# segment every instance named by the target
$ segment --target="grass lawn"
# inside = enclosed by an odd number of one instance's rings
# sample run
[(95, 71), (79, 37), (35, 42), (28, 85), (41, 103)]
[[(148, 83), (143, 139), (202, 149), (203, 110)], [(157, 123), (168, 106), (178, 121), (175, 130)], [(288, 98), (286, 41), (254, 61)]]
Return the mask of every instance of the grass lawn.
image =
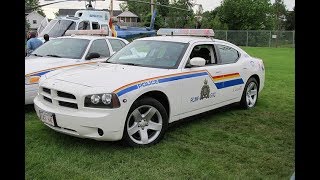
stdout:
[(266, 71), (266, 81), (264, 90), (260, 94), (257, 106), (251, 110), (242, 110), (234, 106), (230, 106), (202, 114), (176, 123), (170, 127), (162, 141), (157, 145), (147, 148), (132, 148), (124, 146), (117, 142), (102, 142), (77, 138), (55, 132), (44, 125), (40, 122), (31, 106), (26, 106), (25, 121), (25, 175), (26, 179), (167, 179), (271, 179), (289, 179), (294, 171), (295, 138), (295, 114), (294, 97), (295, 93), (294, 86), (294, 48), (270, 48), (246, 47), (244, 48), (250, 55), (264, 59)]

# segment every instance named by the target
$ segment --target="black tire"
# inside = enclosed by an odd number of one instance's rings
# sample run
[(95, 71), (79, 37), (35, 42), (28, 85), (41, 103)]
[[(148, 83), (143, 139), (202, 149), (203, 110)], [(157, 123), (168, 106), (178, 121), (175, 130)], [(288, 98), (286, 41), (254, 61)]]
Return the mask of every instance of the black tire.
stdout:
[[(252, 78), (249, 78), (247, 82), (243, 91), (242, 97), (240, 103), (240, 107), (244, 109), (249, 109), (253, 108), (256, 104), (258, 100), (259, 90), (259, 85), (257, 81), (254, 77), (250, 77)], [(253, 105), (248, 102), (247, 97), (247, 91), (250, 84), (251, 84), (254, 83), (255, 85), (257, 90), (256, 95), (256, 99), (254, 103), (253, 104)]]
[[(148, 146), (153, 145), (159, 142), (163, 137), (168, 126), (168, 115), (165, 108), (164, 107), (159, 101), (153, 98), (149, 97), (145, 97), (141, 99), (139, 99), (133, 103), (127, 115), (126, 120), (124, 127), (123, 138), (123, 142), (127, 145), (135, 147)], [(151, 112), (151, 109), (155, 111), (156, 108), (156, 111), (150, 118), (150, 121), (146, 120), (148, 118), (142, 118), (143, 122), (141, 121), (136, 121), (133, 111), (138, 110), (141, 114), (141, 118), (145, 109), (147, 112), (149, 107)], [(157, 125), (163, 124), (162, 125), (161, 130), (157, 130), (149, 129), (147, 128), (152, 124), (147, 124), (152, 120), (152, 122), (150, 123), (153, 123), (158, 120)], [(141, 134), (144, 129), (142, 128), (145, 128), (147, 132), (148, 140), (153, 140), (147, 143), (143, 142)], [(134, 126), (139, 129), (136, 133), (129, 135), (129, 126), (134, 127)], [(160, 124), (160, 117), (161, 115), (161, 120), (162, 122)], [(135, 124), (141, 125), (136, 127), (137, 126)], [(147, 123), (146, 125), (142, 123)], [(139, 142), (139, 138), (140, 136), (140, 140)]]

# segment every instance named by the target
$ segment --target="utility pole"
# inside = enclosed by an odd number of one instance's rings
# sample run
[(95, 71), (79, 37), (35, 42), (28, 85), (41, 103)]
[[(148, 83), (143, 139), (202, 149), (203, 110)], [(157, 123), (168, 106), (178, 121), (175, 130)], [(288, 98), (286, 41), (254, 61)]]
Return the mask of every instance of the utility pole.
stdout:
[(110, 16), (113, 17), (113, 0), (110, 0)]
[(151, 5), (151, 14), (153, 14), (154, 8), (154, 0), (150, 0), (151, 2), (150, 1)]

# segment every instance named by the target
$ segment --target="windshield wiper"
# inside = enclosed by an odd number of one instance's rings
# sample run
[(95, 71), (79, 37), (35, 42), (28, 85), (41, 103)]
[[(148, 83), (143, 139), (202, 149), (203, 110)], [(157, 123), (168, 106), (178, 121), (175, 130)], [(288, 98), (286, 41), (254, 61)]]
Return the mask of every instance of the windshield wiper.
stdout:
[(120, 64), (127, 65), (138, 66), (138, 64), (132, 63), (118, 63)]
[(34, 54), (30, 54), (32, 55), (40, 57), (44, 57), (42, 55)]
[(45, 55), (47, 56), (54, 57), (61, 58), (61, 56), (49, 54), (50, 55)]

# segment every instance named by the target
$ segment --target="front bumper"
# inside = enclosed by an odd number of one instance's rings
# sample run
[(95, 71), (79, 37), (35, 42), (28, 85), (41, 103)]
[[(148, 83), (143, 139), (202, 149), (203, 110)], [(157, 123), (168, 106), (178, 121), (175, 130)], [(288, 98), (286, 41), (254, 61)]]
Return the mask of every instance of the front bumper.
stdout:
[[(59, 132), (73, 136), (84, 138), (88, 138), (97, 140), (102, 141), (114, 141), (119, 140), (122, 138), (126, 115), (120, 108), (116, 109), (96, 109), (92, 108), (78, 109), (74, 109), (63, 107), (58, 107), (40, 100), (38, 95), (34, 100), (34, 104), (35, 110), (39, 118), (39, 109), (49, 112), (54, 113), (56, 121), (57, 127), (45, 124), (52, 129)], [(102, 129), (103, 133), (102, 135), (98, 133), (98, 129)]]

